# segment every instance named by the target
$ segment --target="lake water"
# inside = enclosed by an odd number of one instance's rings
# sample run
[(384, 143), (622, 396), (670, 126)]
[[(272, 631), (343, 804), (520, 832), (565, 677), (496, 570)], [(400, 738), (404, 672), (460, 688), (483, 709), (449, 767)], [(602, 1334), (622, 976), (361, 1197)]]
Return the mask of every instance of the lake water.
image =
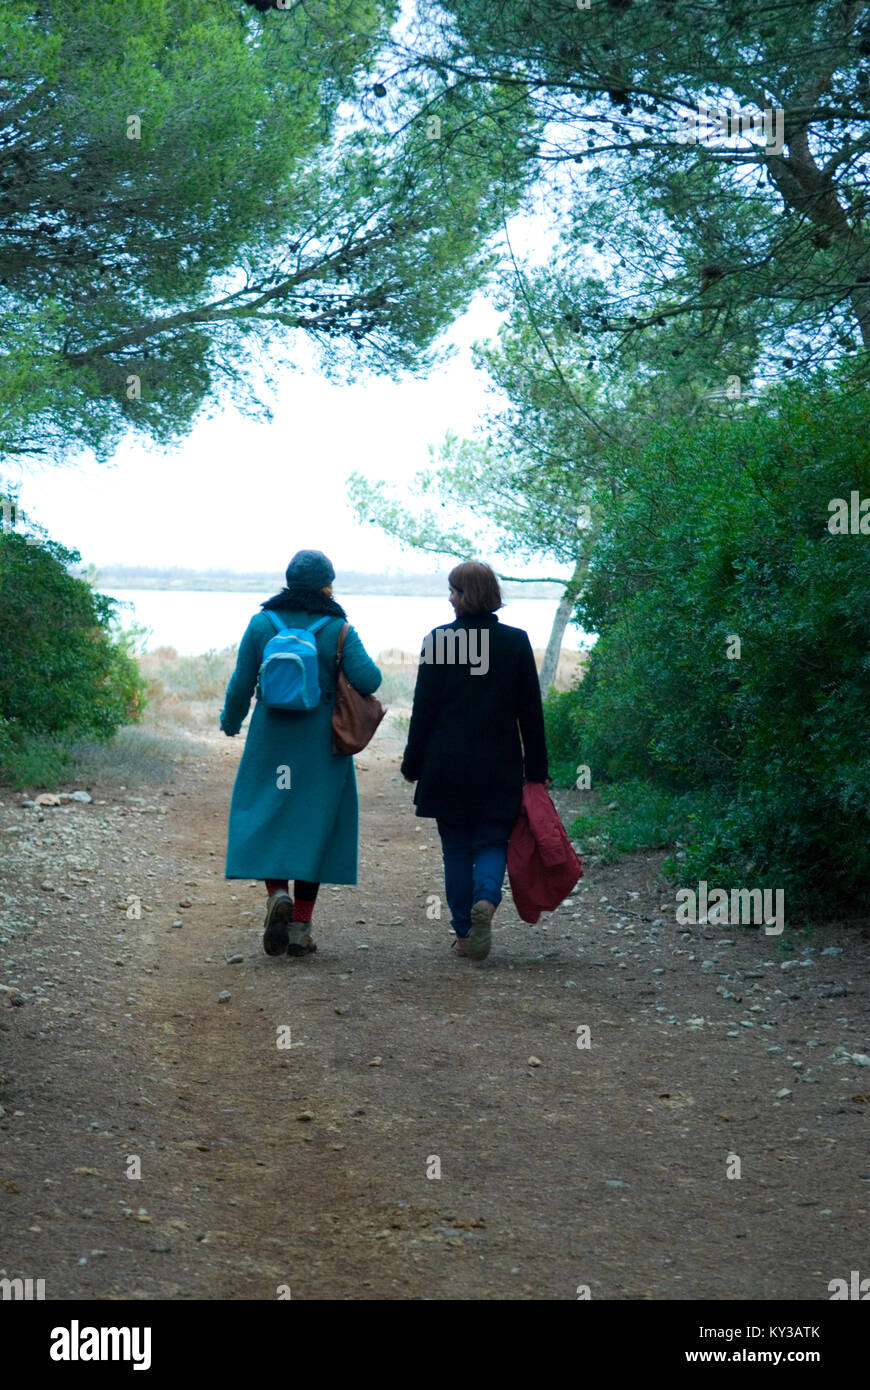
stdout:
[[(249, 621), (269, 593), (166, 590), (107, 590), (102, 591), (126, 605), (118, 613), (125, 628), (135, 623), (151, 629), (145, 648), (172, 647), (181, 655), (193, 655), (237, 645)], [(372, 657), (393, 647), (411, 653), (418, 653), (425, 633), (438, 624), (452, 621), (453, 613), (446, 598), (341, 594), (336, 596)], [(557, 607), (558, 599), (520, 599), (507, 603), (499, 613), (500, 621), (526, 630), (535, 649), (545, 649)], [(591, 645), (577, 626), (569, 625), (562, 644), (570, 649)]]

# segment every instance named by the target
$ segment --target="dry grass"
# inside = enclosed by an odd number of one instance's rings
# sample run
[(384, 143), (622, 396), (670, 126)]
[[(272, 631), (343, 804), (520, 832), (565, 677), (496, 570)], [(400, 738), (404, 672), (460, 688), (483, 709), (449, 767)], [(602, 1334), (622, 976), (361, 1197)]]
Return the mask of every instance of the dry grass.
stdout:
[[(589, 657), (588, 652), (562, 648), (557, 668), (556, 678), (554, 682), (555, 689), (560, 692), (571, 689), (583, 676)], [(537, 667), (540, 672), (545, 653), (541, 650), (534, 650)]]
[[(195, 656), (180, 656), (174, 648), (164, 647), (139, 657), (140, 667), (148, 682), (148, 702), (143, 725), (154, 728), (177, 727), (200, 733), (212, 731), (217, 727), (217, 718), (228, 682), (234, 668), (237, 652), (237, 647)], [(379, 653), (376, 660), (384, 676), (377, 697), (394, 710), (411, 710), (419, 658), (418, 654), (389, 649)], [(586, 659), (586, 654), (565, 648), (561, 653), (555, 684), (557, 690), (567, 690), (574, 685)], [(535, 656), (539, 670), (545, 654), (539, 649)]]

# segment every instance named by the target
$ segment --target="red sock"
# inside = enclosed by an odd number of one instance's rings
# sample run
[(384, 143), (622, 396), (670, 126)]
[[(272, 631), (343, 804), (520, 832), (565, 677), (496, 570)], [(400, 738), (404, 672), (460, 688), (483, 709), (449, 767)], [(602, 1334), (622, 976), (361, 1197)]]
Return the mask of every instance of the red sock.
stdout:
[(289, 892), (289, 884), (288, 880), (281, 880), (267, 879), (265, 882), (266, 891), (270, 896), (274, 893), (280, 891)]
[(292, 917), (293, 921), (301, 923), (311, 923), (313, 911), (315, 905), (313, 901), (300, 900), (298, 897), (294, 900), (294, 904)]

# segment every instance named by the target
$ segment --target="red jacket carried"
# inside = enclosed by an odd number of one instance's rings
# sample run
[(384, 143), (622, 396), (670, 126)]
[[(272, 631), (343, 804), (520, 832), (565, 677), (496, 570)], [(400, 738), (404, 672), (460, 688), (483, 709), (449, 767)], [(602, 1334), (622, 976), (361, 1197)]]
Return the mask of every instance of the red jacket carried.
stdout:
[(526, 783), (523, 788), (522, 807), (508, 845), (507, 867), (516, 910), (523, 921), (530, 924), (537, 923), (542, 912), (555, 910), (570, 893), (583, 874), (581, 862), (571, 844), (550, 796), (542, 783)]

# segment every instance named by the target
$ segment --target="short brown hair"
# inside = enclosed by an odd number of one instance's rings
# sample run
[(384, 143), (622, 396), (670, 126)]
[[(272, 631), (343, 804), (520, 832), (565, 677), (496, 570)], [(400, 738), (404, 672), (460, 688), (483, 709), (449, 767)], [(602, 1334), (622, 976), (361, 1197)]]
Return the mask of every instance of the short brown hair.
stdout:
[(454, 567), (448, 577), (449, 583), (459, 596), (457, 607), (458, 616), (488, 612), (491, 613), (504, 606), (497, 577), (491, 567), (487, 564), (473, 561), (465, 561)]

